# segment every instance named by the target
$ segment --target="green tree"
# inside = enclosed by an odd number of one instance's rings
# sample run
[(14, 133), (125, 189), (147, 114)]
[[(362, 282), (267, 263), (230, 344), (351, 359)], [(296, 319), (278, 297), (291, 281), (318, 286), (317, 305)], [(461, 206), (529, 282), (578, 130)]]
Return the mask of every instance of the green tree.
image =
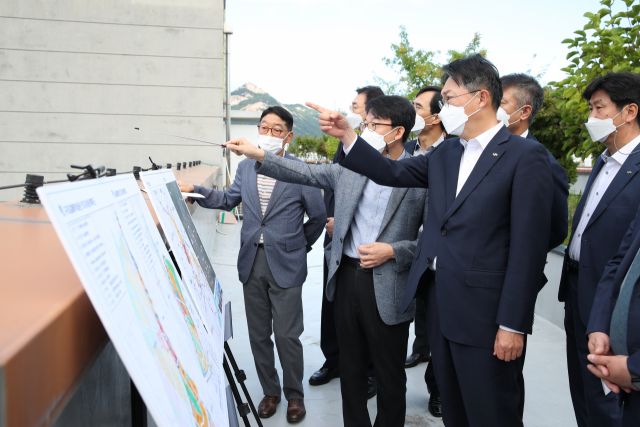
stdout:
[(429, 85), (441, 85), (442, 67), (445, 63), (478, 53), (486, 58), (487, 50), (480, 47), (481, 34), (475, 33), (471, 41), (463, 51), (447, 50), (447, 58), (444, 63), (440, 62), (441, 51), (426, 51), (422, 49), (417, 50), (410, 44), (408, 34), (404, 26), (400, 26), (400, 43), (391, 45), (394, 56), (390, 58), (383, 58), (383, 62), (389, 67), (397, 70), (399, 76), (397, 81), (386, 81), (378, 76), (374, 76), (374, 81), (389, 95), (400, 95), (413, 100), (420, 88)]
[(318, 143), (318, 138), (315, 136), (303, 135), (305, 136), (296, 136), (294, 142), (289, 149), (290, 154), (299, 157), (303, 157), (312, 152), (316, 152)]
[(319, 155), (323, 155), (328, 159), (332, 159), (336, 152), (339, 144), (340, 143), (339, 139), (325, 134), (322, 137), (322, 141), (319, 145), (317, 151)]
[(542, 107), (536, 116), (530, 130), (536, 137), (551, 153), (565, 170), (567, 172), (569, 185), (575, 183), (577, 179), (577, 168), (578, 164), (573, 160), (571, 156), (567, 156), (564, 147), (567, 143), (575, 144), (582, 141), (576, 133), (570, 134), (566, 137), (565, 133), (569, 126), (562, 122), (562, 112), (557, 106), (558, 100), (550, 96), (553, 88), (547, 86), (544, 88), (545, 92), (545, 99)]
[(549, 83), (556, 88), (553, 94), (559, 101), (556, 106), (561, 110), (562, 123), (567, 125), (564, 148), (568, 156), (574, 155), (583, 159), (592, 154), (597, 157), (604, 149), (604, 145), (592, 141), (584, 125), (589, 115), (588, 102), (581, 97), (582, 92), (592, 80), (609, 72), (630, 71), (640, 73), (640, 41), (638, 37), (640, 30), (640, 5), (634, 5), (635, 0), (623, 0), (626, 10), (615, 14), (612, 9), (615, 0), (601, 0), (600, 3), (605, 7), (594, 13), (588, 12), (583, 15), (589, 20), (582, 29), (574, 32), (578, 37), (565, 39), (561, 42), (567, 44), (570, 51), (567, 55), (567, 59), (572, 58), (569, 66), (562, 69), (568, 75), (562, 81)]

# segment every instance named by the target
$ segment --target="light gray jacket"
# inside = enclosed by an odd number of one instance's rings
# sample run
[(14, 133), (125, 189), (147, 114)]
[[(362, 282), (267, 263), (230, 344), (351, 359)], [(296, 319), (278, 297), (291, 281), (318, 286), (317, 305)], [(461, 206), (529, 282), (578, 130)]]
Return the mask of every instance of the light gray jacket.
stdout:
[[(377, 241), (390, 244), (396, 257), (373, 269), (374, 288), (378, 310), (383, 321), (390, 326), (413, 319), (415, 312), (415, 300), (404, 313), (399, 311), (404, 296), (405, 288), (417, 242), (419, 228), (426, 219), (427, 190), (423, 188), (393, 188), (383, 219)], [(335, 213), (333, 237), (332, 242), (324, 249), (329, 269), (326, 291), (327, 299), (334, 301), (336, 285), (336, 274), (343, 255), (343, 243), (348, 232), (365, 185), (368, 178), (337, 165), (308, 165), (304, 163), (284, 159), (267, 152), (263, 164), (255, 163), (256, 172), (285, 182), (289, 182), (333, 190), (335, 194)]]

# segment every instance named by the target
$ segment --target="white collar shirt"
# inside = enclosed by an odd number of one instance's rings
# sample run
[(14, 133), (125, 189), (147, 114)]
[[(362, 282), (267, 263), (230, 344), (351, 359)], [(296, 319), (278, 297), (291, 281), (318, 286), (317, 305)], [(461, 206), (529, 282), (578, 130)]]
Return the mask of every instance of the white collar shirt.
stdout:
[[(606, 191), (628, 157), (628, 156), (618, 151), (614, 154), (610, 155), (608, 148), (601, 156), (604, 163), (593, 183), (587, 196), (585, 205), (569, 249), (569, 255), (572, 260), (579, 262), (582, 236), (592, 216)], [(634, 151), (640, 142), (640, 135), (623, 147), (624, 153), (630, 153)]]
[(527, 137), (529, 133), (528, 129), (525, 129), (525, 130), (520, 136), (524, 138), (528, 138)]
[(464, 149), (461, 159), (456, 194), (457, 196), (467, 180), (478, 161), (483, 151), (490, 142), (501, 129), (504, 125), (501, 121), (499, 123), (475, 138), (468, 141), (460, 138), (460, 143), (463, 145)]

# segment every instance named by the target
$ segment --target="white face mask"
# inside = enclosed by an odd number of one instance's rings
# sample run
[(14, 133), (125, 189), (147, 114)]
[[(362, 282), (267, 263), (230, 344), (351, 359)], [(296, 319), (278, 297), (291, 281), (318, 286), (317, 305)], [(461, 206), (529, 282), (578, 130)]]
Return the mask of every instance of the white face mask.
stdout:
[(385, 135), (381, 135), (376, 132), (372, 131), (367, 128), (364, 130), (360, 136), (370, 145), (381, 153), (388, 144), (383, 139), (398, 128), (396, 127), (386, 134)]
[(363, 121), (363, 120), (360, 114), (352, 113), (354, 112), (349, 112), (346, 116), (346, 118), (349, 123), (353, 129), (357, 129)]
[(464, 106), (453, 106), (449, 104), (445, 104), (440, 111), (439, 116), (448, 134), (459, 136), (463, 133), (467, 119), (482, 109), (477, 110), (468, 117), (465, 112), (465, 107), (481, 92), (477, 92)]
[(282, 143), (284, 139), (286, 139), (290, 132), (288, 132), (284, 138), (278, 138), (270, 136), (264, 135), (258, 135), (258, 147), (266, 151), (272, 152), (273, 154), (277, 154), (284, 150), (286, 151), (288, 144), (283, 147)]
[(416, 113), (416, 117), (414, 126), (411, 130), (411, 132), (413, 132), (417, 134), (420, 134), (425, 127), (426, 125), (425, 120), (421, 116)]
[(592, 140), (597, 141), (603, 143), (608, 137), (612, 132), (617, 132), (617, 128), (627, 123), (624, 122), (618, 126), (613, 125), (613, 120), (625, 110), (629, 106), (627, 105), (613, 118), (604, 119), (600, 119), (593, 117), (589, 117), (588, 121), (585, 125)]
[(526, 105), (523, 105), (523, 106), (510, 115), (501, 107), (500, 106), (496, 114), (498, 122), (499, 121), (501, 121), (506, 125), (504, 126), (508, 127), (522, 120), (520, 118), (512, 123), (509, 123), (510, 118), (524, 107)]

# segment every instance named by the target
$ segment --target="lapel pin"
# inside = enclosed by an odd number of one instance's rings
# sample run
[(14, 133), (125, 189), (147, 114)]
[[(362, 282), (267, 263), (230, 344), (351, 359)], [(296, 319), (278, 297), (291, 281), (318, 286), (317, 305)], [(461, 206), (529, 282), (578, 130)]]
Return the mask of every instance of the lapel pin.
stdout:
[(497, 155), (499, 154), (494, 152), (493, 155), (495, 157), (499, 156)]
[(631, 171), (627, 171), (627, 174), (631, 174), (633, 172)]

